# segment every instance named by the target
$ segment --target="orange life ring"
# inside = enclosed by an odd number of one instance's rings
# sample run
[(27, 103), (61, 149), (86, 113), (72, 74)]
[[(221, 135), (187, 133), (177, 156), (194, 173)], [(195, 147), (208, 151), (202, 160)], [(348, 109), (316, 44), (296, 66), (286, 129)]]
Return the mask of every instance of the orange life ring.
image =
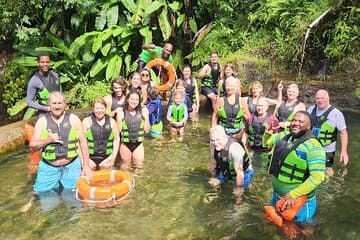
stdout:
[(292, 207), (286, 206), (284, 206), (285, 202), (285, 198), (281, 198), (276, 202), (276, 206), (275, 207), (271, 206), (264, 206), (265, 213), (269, 220), (270, 220), (280, 227), (283, 225), (283, 219), (290, 221), (292, 221), (298, 212), (302, 207), (306, 201), (307, 197), (308, 196), (304, 195), (303, 196), (296, 198), (295, 201), (294, 205)]
[(161, 66), (163, 67), (167, 70), (168, 80), (165, 84), (163, 84), (155, 87), (160, 91), (158, 92), (163, 92), (167, 91), (172, 88), (175, 82), (176, 73), (174, 68), (172, 64), (165, 60), (160, 58), (155, 58), (146, 64), (146, 68), (148, 68), (149, 69), (154, 67), (155, 66)]
[(98, 200), (102, 201), (111, 200), (116, 200), (124, 196), (132, 190), (134, 181), (132, 177), (127, 173), (122, 171), (114, 170), (101, 170), (93, 172), (92, 178), (88, 182), (88, 178), (81, 176), (77, 183), (77, 189), (80, 199), (86, 201), (94, 201)]

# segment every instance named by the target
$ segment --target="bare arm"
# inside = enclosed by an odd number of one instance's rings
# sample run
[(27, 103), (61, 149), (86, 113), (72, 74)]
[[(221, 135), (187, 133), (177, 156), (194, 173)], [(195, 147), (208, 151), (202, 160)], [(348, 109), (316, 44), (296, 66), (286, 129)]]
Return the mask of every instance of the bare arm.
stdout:
[(243, 186), (244, 171), (243, 168), (243, 162), (242, 160), (245, 153), (244, 149), (243, 149), (239, 143), (234, 143), (230, 146), (229, 150), (231, 158), (231, 159), (234, 163), (234, 167), (236, 174), (236, 187), (239, 188)]
[(34, 133), (32, 138), (29, 144), (30, 149), (32, 149), (36, 150), (41, 149), (47, 145), (51, 143), (55, 143), (60, 141), (59, 138), (58, 134), (49, 133), (49, 134), (46, 138), (42, 139), (41, 140), (41, 135), (43, 131), (46, 131), (47, 125), (47, 123), (45, 117), (41, 117), (36, 123), (34, 129)]
[(147, 108), (145, 107), (143, 107), (142, 110), (142, 116), (144, 119), (144, 132), (147, 133), (150, 131), (150, 127), (152, 126), (150, 126), (149, 117), (149, 113)]
[(340, 158), (340, 162), (344, 162), (342, 163), (346, 166), (348, 163), (349, 159), (347, 150), (348, 142), (348, 133), (346, 128), (342, 130), (341, 129), (340, 134), (341, 147)]
[(203, 79), (210, 73), (211, 69), (209, 65), (210, 64), (206, 64), (200, 71), (198, 76), (199, 76), (200, 79)]
[(72, 114), (70, 116), (70, 122), (73, 128), (74, 128), (78, 131), (79, 149), (80, 149), (79, 156), (81, 160), (82, 158), (82, 171), (83, 175), (90, 177), (92, 176), (92, 172), (89, 166), (89, 154), (86, 136), (85, 137), (85, 132), (82, 124), (80, 120), (76, 115)]
[(142, 44), (142, 49), (149, 50), (153, 49), (157, 46), (154, 44), (144, 44), (143, 46)]
[(217, 125), (219, 120), (218, 111), (221, 106), (223, 106), (223, 98), (220, 98), (217, 102), (212, 115), (211, 126), (213, 127)]

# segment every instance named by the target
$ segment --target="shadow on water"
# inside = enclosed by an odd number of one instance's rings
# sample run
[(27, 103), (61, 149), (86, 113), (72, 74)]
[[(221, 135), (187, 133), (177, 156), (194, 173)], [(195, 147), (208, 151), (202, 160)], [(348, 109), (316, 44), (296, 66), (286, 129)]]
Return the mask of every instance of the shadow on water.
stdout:
[[(126, 204), (107, 209), (85, 208), (69, 204), (63, 200), (50, 211), (42, 211), (40, 201), (35, 201), (31, 209), (25, 213), (20, 213), (20, 209), (28, 200), (34, 179), (27, 176), (27, 152), (23, 150), (1, 157), (5, 158), (0, 162), (0, 239), (164, 239), (287, 239), (274, 225), (264, 222), (263, 204), (267, 202), (271, 194), (270, 177), (259, 163), (255, 163), (255, 176), (249, 191), (247, 190), (240, 201), (232, 193), (232, 184), (226, 184), (215, 190), (208, 185), (209, 148), (208, 141), (209, 116), (203, 116), (199, 124), (189, 123), (183, 140), (170, 141), (168, 133), (164, 133), (164, 139), (146, 139), (145, 150), (146, 159), (144, 172), (136, 178), (136, 186)], [(360, 164), (357, 160), (360, 156), (360, 152), (356, 143), (360, 141), (359, 114), (347, 114), (350, 138), (349, 146), (350, 162), (347, 175), (342, 177), (343, 169), (338, 161), (334, 164), (335, 175), (322, 184), (318, 192), (319, 201), (314, 234), (310, 239), (355, 239), (359, 234), (360, 217), (359, 206), (360, 193), (359, 172)]]

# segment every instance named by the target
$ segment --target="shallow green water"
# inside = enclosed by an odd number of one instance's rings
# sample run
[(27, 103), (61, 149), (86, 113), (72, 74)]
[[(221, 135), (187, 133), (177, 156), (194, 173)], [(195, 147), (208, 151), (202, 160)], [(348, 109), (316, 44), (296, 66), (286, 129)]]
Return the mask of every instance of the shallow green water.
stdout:
[[(21, 213), (20, 209), (28, 200), (28, 194), (31, 190), (34, 179), (27, 177), (26, 150), (20, 150), (12, 155), (2, 156), (0, 163), (0, 239), (258, 239), (287, 239), (276, 226), (263, 222), (263, 204), (270, 198), (271, 192), (269, 177), (255, 164), (255, 176), (250, 190), (246, 192), (240, 203), (233, 197), (231, 183), (218, 190), (211, 189), (207, 184), (209, 159), (208, 132), (210, 116), (202, 116), (201, 126), (188, 125), (183, 142), (168, 143), (168, 141), (146, 140), (145, 144), (146, 154), (145, 170), (141, 177), (136, 177), (136, 186), (127, 204), (107, 209), (86, 208), (70, 205), (65, 201), (60, 201), (60, 205), (50, 211), (43, 211), (38, 200), (27, 213)], [(338, 172), (344, 170), (337, 161), (334, 167), (336, 174), (322, 185), (318, 193), (318, 208), (315, 225), (315, 232), (309, 239), (359, 239), (360, 215), (359, 207), (360, 189), (359, 159), (360, 151), (358, 144), (360, 140), (359, 114), (346, 114), (350, 137), (349, 149), (350, 163), (347, 176), (341, 178)]]

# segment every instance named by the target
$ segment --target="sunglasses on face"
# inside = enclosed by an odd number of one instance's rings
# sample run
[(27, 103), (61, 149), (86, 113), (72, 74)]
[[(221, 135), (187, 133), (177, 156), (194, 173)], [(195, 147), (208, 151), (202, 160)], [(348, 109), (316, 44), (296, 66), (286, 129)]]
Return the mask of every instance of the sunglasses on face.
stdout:
[(150, 75), (148, 74), (141, 74), (141, 76), (142, 76), (146, 77)]

